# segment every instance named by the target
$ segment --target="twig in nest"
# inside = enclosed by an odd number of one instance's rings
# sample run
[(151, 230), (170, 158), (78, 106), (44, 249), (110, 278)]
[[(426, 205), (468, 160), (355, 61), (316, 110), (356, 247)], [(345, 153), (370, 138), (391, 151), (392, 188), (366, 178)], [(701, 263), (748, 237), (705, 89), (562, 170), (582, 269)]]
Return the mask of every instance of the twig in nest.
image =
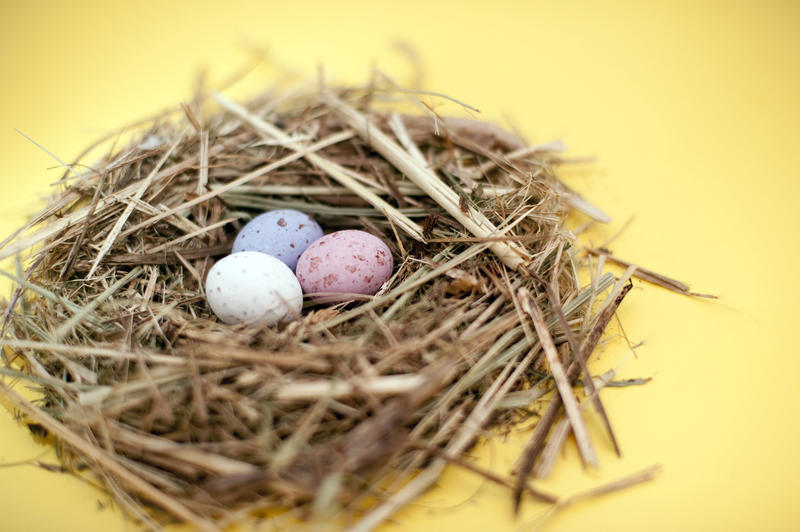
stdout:
[(538, 528), (543, 527), (547, 521), (554, 516), (556, 512), (583, 501), (606, 495), (641, 484), (655, 479), (661, 469), (661, 465), (654, 465), (640, 471), (619, 479), (574, 495), (568, 498), (560, 500), (555, 504), (549, 508), (543, 516), (537, 519)]

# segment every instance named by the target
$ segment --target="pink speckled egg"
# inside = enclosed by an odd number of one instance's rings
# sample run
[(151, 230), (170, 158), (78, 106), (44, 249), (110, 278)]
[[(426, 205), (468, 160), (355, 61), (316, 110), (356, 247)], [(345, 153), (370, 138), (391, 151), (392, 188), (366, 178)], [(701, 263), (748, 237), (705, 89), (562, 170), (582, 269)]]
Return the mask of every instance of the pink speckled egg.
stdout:
[(378, 238), (366, 232), (355, 230), (343, 230), (326, 235), (312, 243), (302, 254), (297, 262), (296, 275), (305, 294), (355, 294), (374, 295), (391, 276), (393, 267), (393, 258), (387, 245)]

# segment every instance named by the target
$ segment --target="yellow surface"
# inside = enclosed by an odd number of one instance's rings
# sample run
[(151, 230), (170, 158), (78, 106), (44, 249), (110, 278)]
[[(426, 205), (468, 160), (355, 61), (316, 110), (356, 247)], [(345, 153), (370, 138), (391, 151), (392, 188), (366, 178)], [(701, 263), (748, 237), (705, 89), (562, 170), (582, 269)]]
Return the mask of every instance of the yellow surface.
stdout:
[[(52, 160), (12, 130), (15, 126), (63, 158), (71, 159), (95, 136), (190, 97), (197, 70), (207, 66), (213, 82), (249, 62), (248, 45), (267, 46), (279, 61), (309, 75), (323, 62), (331, 79), (361, 80), (373, 62), (405, 80), (412, 71), (390, 44), (399, 37), (415, 45), (423, 55), (427, 87), (453, 95), (481, 108), (486, 119), (508, 119), (534, 142), (563, 138), (577, 155), (597, 154), (597, 164), (566, 173), (567, 181), (615, 217), (605, 235), (609, 236), (631, 215), (634, 222), (613, 246), (617, 254), (691, 283), (698, 290), (720, 294), (720, 302), (691, 300), (639, 283), (620, 313), (628, 334), (645, 345), (620, 369), (622, 376), (654, 376), (649, 386), (603, 392), (625, 456), (617, 460), (592, 420), (602, 463), (599, 471), (582, 472), (572, 447), (543, 487), (565, 495), (660, 462), (664, 471), (655, 482), (568, 509), (547, 523), (548, 530), (800, 530), (800, 479), (797, 324), (798, 199), (800, 171), (800, 5), (796, 2), (479, 2), (226, 2), (3, 2), (0, 8), (0, 175), (3, 236), (37, 208), (37, 199), (60, 174)], [(27, 466), (0, 467), (0, 527), (4, 530), (132, 530), (116, 512), (97, 508), (107, 498), (76, 479)], [(511, 520), (509, 494), (462, 471), (450, 470), (437, 488), (401, 514), (384, 530), (529, 530), (544, 508), (530, 503), (518, 521)], [(0, 464), (37, 457), (43, 452), (3, 409), (0, 413)], [(516, 431), (475, 451), (479, 463), (506, 474), (528, 433)], [(595, 368), (604, 369), (627, 354), (621, 344), (606, 348)], [(248, 78), (253, 87), (271, 80), (264, 69)]]

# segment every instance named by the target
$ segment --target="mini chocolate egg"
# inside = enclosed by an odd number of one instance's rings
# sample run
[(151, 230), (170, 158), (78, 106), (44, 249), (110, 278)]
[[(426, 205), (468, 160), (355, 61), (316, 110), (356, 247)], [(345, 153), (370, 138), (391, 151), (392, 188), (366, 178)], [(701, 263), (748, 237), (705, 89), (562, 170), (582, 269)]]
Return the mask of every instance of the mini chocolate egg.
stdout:
[(219, 319), (228, 325), (246, 322), (256, 322), (266, 325), (273, 325), (281, 321), (289, 321), (300, 316), (303, 297), (299, 282), (288, 266), (275, 257), (257, 251), (245, 251), (229, 255), (214, 264), (207, 276), (205, 286), (207, 302)]
[(374, 295), (391, 276), (393, 267), (393, 258), (390, 250), (386, 244), (378, 238), (368, 233), (357, 230), (343, 230), (326, 235), (312, 243), (301, 256), (297, 264), (296, 273), (304, 293), (309, 294), (321, 293), (332, 294), (357, 294)]
[(294, 271), (299, 257), (308, 247), (311, 243), (323, 236), (323, 231), (316, 221), (307, 214), (292, 209), (281, 209), (267, 212), (257, 216), (244, 226), (235, 239), (233, 244), (232, 253), (247, 251), (258, 251), (278, 258)]

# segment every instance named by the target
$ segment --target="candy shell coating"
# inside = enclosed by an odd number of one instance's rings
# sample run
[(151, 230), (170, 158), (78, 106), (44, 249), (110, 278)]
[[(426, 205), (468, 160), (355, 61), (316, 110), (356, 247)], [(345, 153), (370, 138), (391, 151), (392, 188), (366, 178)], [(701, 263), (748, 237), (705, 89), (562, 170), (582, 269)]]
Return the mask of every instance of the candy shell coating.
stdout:
[(300, 316), (302, 308), (302, 292), (299, 282), (288, 266), (278, 259), (264, 253), (252, 251), (245, 251), (226, 256), (215, 264), (210, 270), (205, 283), (206, 297), (208, 304), (220, 320), (227, 324), (254, 322), (265, 325), (273, 325), (281, 321), (289, 321)]
[(321, 293), (332, 294), (350, 293), (357, 294), (374, 295), (391, 276), (393, 267), (393, 258), (390, 250), (386, 244), (378, 238), (366, 232), (355, 230), (343, 230), (326, 235), (314, 242), (301, 256), (298, 262), (296, 273), (304, 293), (309, 294)]
[(255, 217), (241, 229), (233, 243), (232, 254), (244, 251), (258, 251), (278, 258), (294, 271), (299, 257), (311, 243), (323, 236), (323, 231), (317, 222), (309, 215), (295, 210), (287, 209), (281, 209), (263, 213)]

